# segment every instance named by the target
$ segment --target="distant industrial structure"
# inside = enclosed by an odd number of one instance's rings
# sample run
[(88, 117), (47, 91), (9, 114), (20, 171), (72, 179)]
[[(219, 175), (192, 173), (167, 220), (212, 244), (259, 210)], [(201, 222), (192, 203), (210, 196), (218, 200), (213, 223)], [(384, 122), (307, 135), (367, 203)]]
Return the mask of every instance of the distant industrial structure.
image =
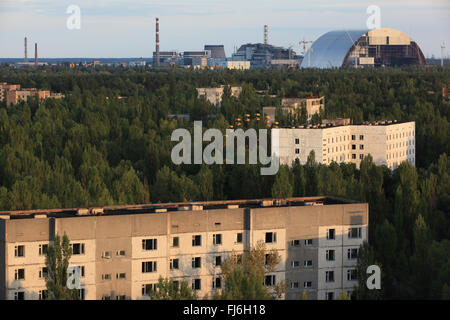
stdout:
[(176, 65), (194, 69), (219, 68), (235, 69), (246, 70), (255, 67), (286, 66), (299, 66), (303, 56), (298, 55), (290, 48), (286, 49), (268, 44), (268, 26), (264, 25), (264, 43), (248, 44), (242, 45), (237, 52), (233, 53), (231, 58), (227, 58), (223, 45), (217, 44), (213, 45), (209, 44), (204, 46), (204, 50), (198, 51), (185, 51), (181, 53), (174, 51), (165, 51), (159, 52), (159, 19), (156, 17), (156, 50), (153, 54), (153, 65), (167, 67)]
[(425, 65), (425, 58), (419, 46), (406, 34), (398, 30), (390, 28), (381, 28), (373, 30), (332, 31), (323, 35), (316, 40), (306, 54), (304, 59), (300, 67), (329, 68), (343, 67), (392, 66)]

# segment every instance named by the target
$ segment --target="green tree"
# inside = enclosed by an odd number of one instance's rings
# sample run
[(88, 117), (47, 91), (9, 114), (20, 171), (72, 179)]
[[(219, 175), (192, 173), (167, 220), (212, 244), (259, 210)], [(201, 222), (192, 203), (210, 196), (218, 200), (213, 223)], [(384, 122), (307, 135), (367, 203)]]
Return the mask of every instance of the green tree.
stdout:
[(172, 279), (164, 278), (160, 276), (158, 281), (157, 290), (151, 290), (148, 294), (151, 300), (196, 300), (197, 296), (195, 292), (190, 288), (187, 281), (185, 280), (178, 282), (173, 281)]
[(224, 280), (224, 288), (221, 292), (216, 294), (215, 299), (236, 300), (265, 300), (273, 298), (278, 298), (284, 293), (285, 283), (281, 282), (277, 284), (270, 291), (269, 287), (264, 285), (266, 275), (274, 270), (276, 266), (281, 260), (277, 250), (266, 250), (264, 242), (260, 241), (253, 247), (245, 251), (242, 255), (233, 253), (221, 264), (221, 268)]
[(48, 293), (47, 299), (52, 300), (79, 300), (79, 292), (75, 289), (68, 289), (67, 284), (68, 277), (67, 270), (69, 265), (69, 261), (72, 255), (72, 249), (70, 245), (69, 239), (65, 233), (62, 238), (58, 235), (55, 236), (53, 243), (48, 246), (46, 257), (46, 266), (47, 270), (46, 285)]

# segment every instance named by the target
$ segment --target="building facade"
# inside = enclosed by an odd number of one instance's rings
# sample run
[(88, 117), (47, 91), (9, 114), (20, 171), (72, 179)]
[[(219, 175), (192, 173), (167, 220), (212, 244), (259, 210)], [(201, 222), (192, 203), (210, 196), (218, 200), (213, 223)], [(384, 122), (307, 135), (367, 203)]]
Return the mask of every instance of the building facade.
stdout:
[(300, 98), (283, 98), (281, 102), (283, 112), (294, 112), (302, 108), (306, 109), (307, 119), (309, 121), (311, 121), (312, 116), (321, 112), (325, 111), (325, 97), (311, 96), (310, 97)]
[(391, 169), (397, 168), (403, 160), (415, 165), (415, 122), (399, 123), (395, 121), (381, 121), (372, 123), (365, 123), (358, 125), (335, 125), (331, 123), (318, 125), (301, 126), (297, 128), (284, 128), (276, 129), (279, 133), (279, 153), (280, 163), (290, 165), (298, 158), (301, 164), (305, 164), (310, 153), (314, 150), (316, 162), (323, 164), (330, 164), (334, 161), (338, 163), (342, 162), (353, 163), (358, 167), (362, 159), (370, 154), (377, 165), (385, 165)]
[(171, 278), (175, 281), (186, 280), (198, 294), (199, 298), (210, 298), (224, 286), (220, 265), (230, 254), (240, 254), (261, 241), (266, 244), (266, 249), (276, 249), (282, 259), (273, 272), (265, 276), (265, 285), (272, 286), (285, 280), (287, 284), (285, 299), (298, 299), (305, 290), (310, 299), (336, 299), (340, 291), (350, 294), (356, 285), (356, 260), (359, 246), (368, 238), (368, 204), (332, 197), (313, 197), (278, 200), (268, 199), (207, 202), (191, 204), (181, 203), (72, 209), (55, 209), (44, 211), (0, 212), (0, 299), (41, 299), (46, 296), (45, 273), (45, 252), (56, 234), (68, 234), (73, 251), (69, 266), (80, 266), (81, 280), (80, 296), (84, 299), (146, 299), (149, 290), (155, 290), (159, 276)]
[[(205, 99), (214, 105), (218, 107), (220, 107), (224, 90), (224, 86), (222, 84), (222, 86), (215, 88), (217, 87), (207, 88), (197, 88), (198, 98), (205, 97)], [(239, 87), (230, 87), (231, 92), (231, 96), (234, 97), (238, 98), (243, 88)]]

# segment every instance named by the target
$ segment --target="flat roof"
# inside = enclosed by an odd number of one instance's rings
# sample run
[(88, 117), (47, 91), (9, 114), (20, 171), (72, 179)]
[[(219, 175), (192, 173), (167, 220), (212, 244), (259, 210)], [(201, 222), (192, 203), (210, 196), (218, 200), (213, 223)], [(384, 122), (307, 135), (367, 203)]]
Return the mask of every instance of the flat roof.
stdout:
[(268, 198), (245, 200), (210, 201), (167, 203), (144, 204), (134, 205), (102, 206), (80, 207), (76, 208), (46, 209), (7, 211), (0, 211), (0, 218), (13, 219), (35, 218), (43, 215), (57, 218), (102, 215), (144, 214), (179, 211), (216, 210), (244, 208), (255, 208), (288, 207), (346, 204), (362, 203), (362, 202), (331, 196), (318, 196), (316, 197), (297, 197), (274, 199), (276, 198)]
[(386, 126), (402, 124), (409, 123), (415, 123), (415, 121), (407, 121), (387, 120), (383, 120), (381, 121), (367, 122), (348, 124), (335, 124), (331, 123), (314, 125), (308, 124), (309, 125), (291, 126), (280, 127), (279, 129), (325, 129), (334, 127), (357, 126), (365, 126), (369, 127), (376, 126)]

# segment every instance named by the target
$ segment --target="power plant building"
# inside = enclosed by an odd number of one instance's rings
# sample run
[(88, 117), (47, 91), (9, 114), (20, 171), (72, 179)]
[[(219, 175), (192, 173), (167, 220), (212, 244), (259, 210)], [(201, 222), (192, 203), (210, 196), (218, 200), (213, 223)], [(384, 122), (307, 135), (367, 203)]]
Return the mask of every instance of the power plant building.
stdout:
[(287, 281), (287, 288), (283, 298), (298, 299), (305, 290), (309, 299), (336, 300), (341, 290), (350, 295), (357, 284), (357, 259), (359, 247), (368, 237), (368, 204), (332, 197), (310, 197), (304, 198), (239, 200), (190, 203), (174, 203), (105, 207), (0, 212), (0, 300), (32, 300), (45, 299), (48, 295), (46, 280), (47, 271), (45, 262), (47, 250), (57, 235), (67, 234), (73, 253), (68, 266), (79, 269), (80, 279), (79, 295), (82, 300), (137, 300), (148, 299), (149, 292), (156, 289), (159, 277), (169, 278), (175, 281), (187, 281), (200, 298), (210, 298), (225, 286), (220, 265), (232, 254), (242, 255), (247, 250), (262, 242), (267, 250), (275, 249), (281, 259), (272, 272), (265, 275), (264, 282), (271, 292), (274, 285)]
[(394, 66), (425, 65), (425, 60), (424, 55), (418, 45), (406, 34), (398, 30), (390, 28), (381, 28), (372, 30), (332, 31), (325, 34), (318, 38), (307, 52), (300, 67), (327, 68), (377, 66)]

